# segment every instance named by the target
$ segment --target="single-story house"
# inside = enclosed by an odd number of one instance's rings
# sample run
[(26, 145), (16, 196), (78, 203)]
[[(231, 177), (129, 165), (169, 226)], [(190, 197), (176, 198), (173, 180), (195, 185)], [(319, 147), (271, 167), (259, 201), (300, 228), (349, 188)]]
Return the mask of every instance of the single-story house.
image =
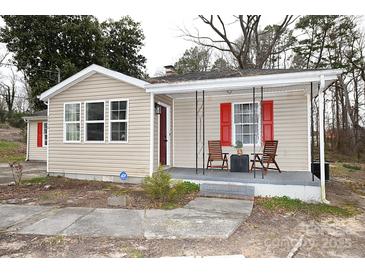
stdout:
[[(320, 107), (323, 111), (323, 91), (336, 80), (342, 70), (258, 70), (254, 69), (204, 72), (175, 75), (169, 66), (166, 76), (153, 78), (145, 81), (96, 65), (91, 65), (41, 94), (38, 98), (47, 104), (47, 114), (43, 112), (25, 118), (28, 122), (27, 160), (43, 160), (47, 162), (47, 172), (51, 175), (60, 175), (74, 178), (124, 182), (139, 182), (161, 165), (165, 166), (174, 178), (187, 179), (201, 183), (207, 182), (245, 184), (255, 187), (255, 195), (285, 195), (306, 200), (324, 200), (324, 178), (320, 180), (311, 175), (312, 149), (311, 141), (312, 129), (312, 101), (315, 96), (319, 96)], [(207, 144), (209, 140), (220, 140), (224, 152), (235, 155), (234, 143), (242, 141), (244, 154), (261, 151), (266, 140), (278, 140), (277, 161), (283, 173), (272, 171), (268, 173), (233, 173), (225, 171), (213, 173), (204, 170), (209, 153)], [(324, 172), (324, 139), (321, 131), (321, 168)], [(320, 123), (323, 132), (323, 118)]]

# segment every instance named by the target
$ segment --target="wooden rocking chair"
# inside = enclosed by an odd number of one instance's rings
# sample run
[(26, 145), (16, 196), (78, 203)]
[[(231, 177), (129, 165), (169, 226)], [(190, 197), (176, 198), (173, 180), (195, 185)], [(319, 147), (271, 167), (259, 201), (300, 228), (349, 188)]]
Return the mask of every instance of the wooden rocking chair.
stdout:
[[(210, 140), (212, 141), (208, 141), (208, 149), (209, 149), (207, 165), (207, 169), (212, 168), (216, 168), (227, 169), (228, 171), (228, 156), (227, 158), (228, 153), (224, 153), (222, 152), (222, 148), (220, 140)], [(213, 161), (222, 161), (222, 164), (213, 166)]]
[[(275, 159), (278, 145), (278, 140), (273, 140), (275, 141), (266, 141), (264, 147), (264, 149), (262, 153), (253, 153), (250, 155), (254, 155), (254, 159), (250, 161), (252, 162), (252, 163), (250, 171), (254, 169), (263, 169), (264, 173), (266, 174), (268, 169), (277, 170), (281, 173), (281, 171)], [(268, 166), (273, 163), (276, 167), (272, 168)], [(261, 166), (256, 166), (255, 162), (256, 163), (260, 163)]]

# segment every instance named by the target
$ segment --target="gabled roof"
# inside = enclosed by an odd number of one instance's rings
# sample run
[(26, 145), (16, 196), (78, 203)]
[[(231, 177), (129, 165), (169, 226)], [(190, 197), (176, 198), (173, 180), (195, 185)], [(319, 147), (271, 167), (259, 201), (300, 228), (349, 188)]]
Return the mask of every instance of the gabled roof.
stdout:
[(282, 70), (275, 70), (265, 74), (260, 73), (245, 75), (232, 76), (232, 75), (225, 77), (197, 79), (191, 80), (175, 78), (173, 81), (165, 82), (150, 83), (144, 87), (148, 93), (159, 94), (166, 94), (170, 95), (180, 93), (192, 93), (198, 90), (212, 91), (243, 90), (255, 87), (263, 87), (267, 88), (271, 87), (288, 86), (306, 84), (313, 82), (320, 82), (323, 76), (324, 82), (324, 86), (325, 88), (336, 80), (338, 76), (344, 72), (340, 69), (327, 69), (323, 70), (305, 70), (293, 71), (291, 70), (283, 72)]
[(24, 115), (23, 118), (25, 120), (43, 120), (47, 119), (47, 110), (43, 110), (41, 111), (37, 111), (33, 113)]
[(150, 84), (167, 83), (171, 83), (192, 81), (203, 80), (209, 80), (227, 78), (245, 77), (254, 76), (259, 76), (277, 74), (283, 74), (301, 72), (316, 71), (327, 70), (325, 69), (252, 69), (254, 68), (246, 69), (230, 69), (229, 68), (222, 70), (213, 70), (209, 71), (193, 72), (181, 74), (177, 74), (167, 75), (157, 77), (153, 77), (147, 80)]
[(76, 84), (90, 76), (96, 73), (99, 73), (112, 78), (128, 83), (137, 87), (144, 88), (148, 83), (144, 81), (124, 74), (95, 64), (93, 64), (61, 82), (44, 92), (39, 96), (39, 100), (45, 101), (50, 98), (70, 87)]

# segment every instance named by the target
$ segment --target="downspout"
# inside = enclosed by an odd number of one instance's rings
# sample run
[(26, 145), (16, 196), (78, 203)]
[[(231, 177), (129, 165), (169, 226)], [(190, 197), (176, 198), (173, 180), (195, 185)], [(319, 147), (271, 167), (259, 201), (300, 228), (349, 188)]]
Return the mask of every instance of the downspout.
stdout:
[(324, 203), (329, 204), (329, 202), (326, 198), (325, 185), (325, 160), (324, 133), (324, 96), (325, 82), (324, 75), (320, 75), (320, 87), (318, 92), (319, 100), (319, 123), (320, 127), (319, 131), (320, 137), (320, 171), (321, 197), (321, 201)]

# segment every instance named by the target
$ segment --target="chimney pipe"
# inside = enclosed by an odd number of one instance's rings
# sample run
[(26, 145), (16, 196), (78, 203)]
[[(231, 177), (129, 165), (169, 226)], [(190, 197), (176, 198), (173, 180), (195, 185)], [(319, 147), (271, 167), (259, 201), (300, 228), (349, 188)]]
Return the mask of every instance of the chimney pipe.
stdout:
[(175, 75), (177, 74), (175, 69), (173, 65), (166, 65), (168, 66), (164, 66), (165, 70), (166, 77), (167, 76)]

